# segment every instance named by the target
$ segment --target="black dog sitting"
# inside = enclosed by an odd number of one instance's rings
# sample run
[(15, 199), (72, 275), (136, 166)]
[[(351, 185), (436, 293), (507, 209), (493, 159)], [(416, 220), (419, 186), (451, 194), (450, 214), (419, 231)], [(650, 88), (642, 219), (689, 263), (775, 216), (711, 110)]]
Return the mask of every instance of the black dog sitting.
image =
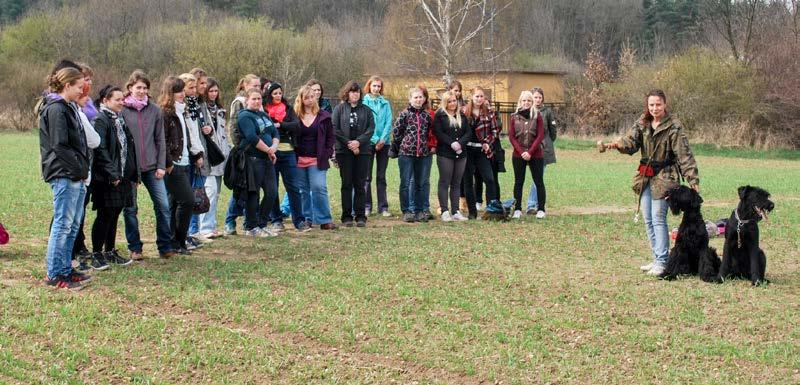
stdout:
[(770, 199), (770, 194), (761, 188), (749, 186), (738, 187), (738, 193), (740, 201), (737, 207), (732, 213), (726, 226), (722, 265), (719, 272), (720, 280), (727, 278), (748, 278), (754, 286), (767, 282), (765, 278), (766, 258), (765, 254), (759, 246), (759, 233), (758, 222), (762, 219), (768, 220), (768, 213), (774, 209), (774, 204)]
[(679, 227), (674, 247), (671, 249), (664, 272), (659, 277), (670, 280), (684, 274), (699, 275), (704, 282), (721, 282), (718, 278), (718, 273), (720, 266), (720, 260), (717, 254), (716, 249), (709, 247), (709, 238), (705, 223), (700, 210), (703, 200), (696, 191), (686, 186), (679, 186), (668, 193), (667, 201), (673, 214), (677, 215), (683, 211), (683, 217)]

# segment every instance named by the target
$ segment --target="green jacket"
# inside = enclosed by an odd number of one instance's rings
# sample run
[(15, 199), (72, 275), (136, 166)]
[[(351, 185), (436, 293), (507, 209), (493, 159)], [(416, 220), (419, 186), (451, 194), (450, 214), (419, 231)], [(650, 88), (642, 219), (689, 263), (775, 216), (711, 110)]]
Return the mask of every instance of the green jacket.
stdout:
[(699, 185), (699, 181), (697, 165), (687, 139), (683, 131), (681, 122), (675, 117), (667, 115), (653, 131), (649, 122), (645, 122), (643, 115), (624, 137), (618, 138), (616, 142), (619, 152), (632, 155), (641, 150), (642, 163), (646, 163), (648, 159), (655, 162), (664, 162), (671, 158), (673, 165), (667, 165), (653, 177), (647, 177), (638, 173), (633, 178), (633, 191), (638, 195), (650, 182), (653, 199), (663, 199), (669, 190), (679, 185), (681, 174), (690, 186)]
[(542, 144), (544, 155), (544, 161), (545, 165), (556, 163), (556, 159), (554, 146), (554, 142), (557, 137), (556, 119), (554, 113), (549, 107), (544, 106), (539, 110), (545, 124), (545, 136)]

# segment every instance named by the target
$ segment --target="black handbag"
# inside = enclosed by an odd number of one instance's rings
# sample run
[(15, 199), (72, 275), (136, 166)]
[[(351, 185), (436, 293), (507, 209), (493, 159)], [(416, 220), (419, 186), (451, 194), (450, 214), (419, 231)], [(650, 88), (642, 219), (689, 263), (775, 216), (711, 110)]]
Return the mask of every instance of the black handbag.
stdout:
[(216, 166), (224, 162), (226, 158), (225, 156), (219, 147), (212, 139), (209, 135), (205, 135), (206, 141), (206, 149), (208, 160), (211, 166)]

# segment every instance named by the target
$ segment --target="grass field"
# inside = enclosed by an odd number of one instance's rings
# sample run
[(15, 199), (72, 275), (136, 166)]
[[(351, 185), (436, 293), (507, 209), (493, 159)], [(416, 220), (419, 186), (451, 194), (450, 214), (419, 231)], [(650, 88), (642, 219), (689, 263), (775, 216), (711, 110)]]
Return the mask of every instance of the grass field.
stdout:
[[(47, 384), (122, 383), (305, 384), (800, 384), (800, 213), (800, 165), (794, 152), (762, 154), (697, 147), (706, 219), (726, 218), (736, 203), (736, 187), (747, 183), (769, 189), (777, 206), (769, 222), (761, 225), (761, 238), (768, 258), (767, 275), (772, 284), (756, 288), (741, 280), (713, 286), (690, 277), (669, 283), (644, 276), (637, 269), (649, 256), (643, 226), (632, 223), (635, 198), (628, 185), (638, 158), (612, 154), (596, 154), (585, 141), (559, 141), (558, 163), (547, 168), (548, 218), (499, 223), (486, 222), (403, 224), (398, 217), (396, 161), (389, 166), (391, 219), (371, 218), (367, 228), (296, 234), (289, 232), (275, 239), (255, 240), (233, 237), (214, 242), (191, 256), (162, 261), (155, 258), (153, 217), (149, 199), (140, 199), (146, 262), (98, 273), (90, 287), (79, 293), (55, 292), (42, 286), (44, 252), (51, 209), (50, 192), (39, 173), (37, 136), (27, 134), (1, 134), (0, 139), (0, 219), (12, 233), (12, 243), (0, 249), (0, 383)], [(339, 209), (338, 174), (335, 170), (328, 175), (333, 208)], [(511, 196), (513, 173), (502, 174), (501, 187), (504, 199)], [(120, 224), (119, 248), (125, 248)], [(437, 174), (431, 175), (433, 196)], [(671, 227), (680, 219), (670, 216)], [(721, 249), (720, 238), (711, 243)]]

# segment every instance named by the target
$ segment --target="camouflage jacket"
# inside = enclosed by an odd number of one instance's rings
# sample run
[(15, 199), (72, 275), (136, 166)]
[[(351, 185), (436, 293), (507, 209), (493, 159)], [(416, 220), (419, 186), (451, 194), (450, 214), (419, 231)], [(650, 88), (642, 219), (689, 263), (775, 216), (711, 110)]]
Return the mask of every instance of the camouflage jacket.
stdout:
[(650, 123), (644, 121), (643, 117), (623, 136), (616, 141), (619, 152), (631, 155), (641, 151), (641, 164), (656, 162), (666, 162), (666, 166), (653, 177), (644, 176), (637, 172), (633, 179), (633, 191), (638, 195), (650, 182), (653, 199), (662, 199), (670, 189), (679, 185), (681, 175), (690, 186), (699, 185), (699, 181), (697, 165), (680, 121), (675, 116), (667, 115), (656, 128), (652, 129)]

